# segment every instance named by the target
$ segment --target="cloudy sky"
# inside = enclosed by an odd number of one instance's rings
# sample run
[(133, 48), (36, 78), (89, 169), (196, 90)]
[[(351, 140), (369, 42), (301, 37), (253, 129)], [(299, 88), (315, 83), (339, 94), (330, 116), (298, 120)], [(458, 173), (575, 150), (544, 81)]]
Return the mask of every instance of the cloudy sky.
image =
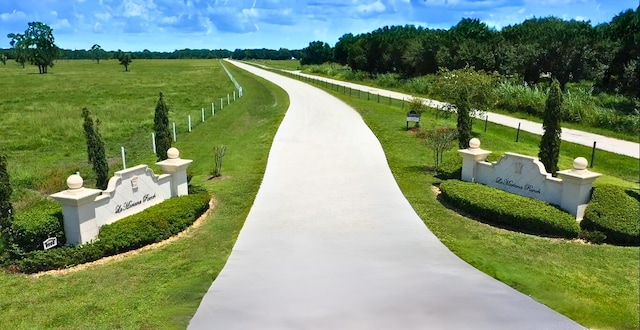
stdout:
[(144, 50), (170, 51), (187, 48), (197, 49), (278, 48), (301, 49), (311, 41), (320, 40), (334, 45), (342, 34), (369, 32), (383, 26), (412, 24), (432, 28), (449, 28), (465, 17), (478, 18), (496, 29), (534, 17), (554, 16), (566, 19), (589, 20), (593, 24), (610, 21), (613, 16), (626, 9), (636, 9), (639, 0), (0, 0), (0, 48), (9, 48), (8, 32), (23, 32), (30, 21), (40, 21), (53, 27), (57, 45), (66, 49), (89, 49), (95, 42), (107, 50), (121, 49), (127, 51)]

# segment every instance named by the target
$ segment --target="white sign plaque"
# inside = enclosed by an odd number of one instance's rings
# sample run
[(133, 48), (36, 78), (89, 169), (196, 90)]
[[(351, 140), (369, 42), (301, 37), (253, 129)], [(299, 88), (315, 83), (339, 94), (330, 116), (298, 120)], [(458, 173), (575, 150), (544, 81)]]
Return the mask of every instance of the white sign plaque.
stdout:
[(57, 238), (55, 237), (51, 237), (44, 241), (43, 242), (44, 251), (52, 248), (58, 245)]

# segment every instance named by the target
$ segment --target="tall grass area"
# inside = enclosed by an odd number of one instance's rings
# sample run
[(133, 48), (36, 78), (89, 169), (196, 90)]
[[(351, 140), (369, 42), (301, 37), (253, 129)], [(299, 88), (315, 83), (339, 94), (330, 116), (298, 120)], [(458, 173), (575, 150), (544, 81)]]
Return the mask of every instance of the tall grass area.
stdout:
[[(260, 186), (272, 140), (289, 104), (288, 98), (284, 91), (231, 65), (226, 65), (244, 89), (244, 97), (195, 128), (192, 133), (181, 135), (176, 146), (181, 152), (181, 157), (195, 160), (188, 171), (195, 174), (191, 182), (203, 186), (215, 195), (216, 205), (214, 213), (188, 237), (155, 250), (147, 251), (122, 260), (92, 267), (82, 271), (63, 275), (50, 275), (34, 278), (0, 272), (0, 329), (185, 329), (203, 296), (224, 265)], [(201, 90), (211, 92), (211, 86), (225, 86), (229, 80), (216, 61), (207, 60), (181, 61), (147, 61), (149, 74), (139, 77), (142, 85), (154, 83), (155, 88), (171, 92), (154, 76), (175, 66), (188, 70), (202, 71), (203, 75), (185, 74), (171, 79), (167, 84), (192, 86), (193, 91), (173, 92), (173, 99), (189, 99), (198, 100), (207, 94)], [(208, 180), (209, 172), (214, 166), (214, 152), (217, 145), (228, 146), (221, 180)], [(134, 61), (132, 67), (133, 73), (144, 61)], [(152, 95), (148, 100), (152, 111), (156, 100)], [(59, 97), (53, 85), (52, 102)], [(136, 95), (141, 99), (147, 97), (145, 92)], [(75, 63), (70, 61), (68, 69), (73, 70)], [(124, 123), (130, 117), (124, 116), (119, 119)]]
[(254, 59), (252, 60), (247, 60), (248, 63), (262, 65), (267, 66), (273, 68), (287, 70), (300, 70), (302, 67), (299, 60), (266, 60)]
[[(345, 93), (343, 89), (320, 83), (320, 86), (356, 109), (381, 142), (393, 174), (405, 196), (428, 227), (450, 250), (478, 269), (528, 295), (585, 326), (596, 329), (637, 329), (640, 324), (638, 312), (640, 290), (638, 281), (640, 262), (640, 248), (588, 244), (575, 240), (550, 239), (513, 232), (488, 225), (461, 215), (444, 205), (432, 190), (442, 181), (428, 169), (434, 164), (433, 153), (412, 133), (406, 131), (404, 124), (405, 110), (397, 103), (378, 102), (374, 99), (369, 100)], [(515, 129), (489, 123), (486, 133), (483, 126), (476, 123), (473, 134), (481, 140), (483, 147), (494, 152), (488, 159), (494, 161), (506, 151), (536, 156), (540, 136), (521, 132), (519, 143), (514, 141)], [(602, 153), (600, 158), (603, 162), (592, 170), (605, 173), (595, 184), (611, 183), (637, 190), (640, 165), (636, 159), (610, 153)], [(570, 143), (562, 143), (559, 168), (571, 168), (574, 157), (589, 155), (590, 148)], [(455, 126), (455, 116), (443, 117), (432, 110), (422, 115), (421, 127)], [(459, 156), (454, 148), (445, 153), (445, 162)]]
[[(622, 96), (606, 94), (594, 94), (590, 82), (569, 84), (564, 99), (563, 126), (570, 128), (574, 128), (632, 141), (639, 141), (640, 127), (640, 115), (638, 105), (631, 100)], [(320, 75), (346, 81), (356, 82), (372, 86), (389, 89), (424, 97), (438, 99), (439, 95), (435, 92), (433, 86), (435, 80), (433, 75), (422, 76), (409, 79), (402, 79), (399, 75), (391, 73), (373, 75), (352, 70), (348, 67), (333, 63), (304, 66), (302, 71), (307, 73)], [(487, 110), (513, 114), (539, 122), (543, 116), (547, 90), (544, 84), (537, 86), (529, 86), (509, 80), (505, 80), (496, 86), (495, 91), (498, 101), (494, 107)]]
[(188, 115), (192, 116), (193, 125), (199, 125), (202, 106), (209, 117), (213, 101), (219, 109), (221, 96), (226, 104), (226, 95), (234, 90), (234, 86), (225, 75), (217, 60), (134, 60), (128, 73), (115, 60), (101, 61), (99, 65), (92, 61), (67, 61), (58, 60), (46, 75), (36, 74), (36, 67), (28, 66), (24, 69), (12, 62), (0, 67), (0, 88), (3, 92), (0, 98), (1, 125), (0, 134), (0, 148), (7, 154), (9, 171), (14, 189), (13, 202), (18, 211), (36, 202), (43, 196), (66, 188), (65, 181), (67, 176), (78, 170), (85, 179), (85, 185), (92, 186), (95, 180), (87, 159), (81, 112), (83, 107), (87, 107), (100, 122), (99, 129), (105, 141), (111, 172), (122, 169), (120, 147), (125, 147), (128, 166), (141, 163), (152, 164), (156, 161), (152, 148), (151, 139), (155, 106), (161, 91), (170, 109), (170, 122), (176, 122), (178, 133), (184, 135), (188, 129)]

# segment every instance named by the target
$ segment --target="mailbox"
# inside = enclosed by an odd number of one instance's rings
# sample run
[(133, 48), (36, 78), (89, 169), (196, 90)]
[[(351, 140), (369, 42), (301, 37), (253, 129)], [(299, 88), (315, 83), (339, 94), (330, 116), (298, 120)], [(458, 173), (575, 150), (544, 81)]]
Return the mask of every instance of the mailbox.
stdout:
[(414, 122), (416, 123), (416, 127), (419, 127), (421, 113), (415, 110), (412, 110), (408, 112), (406, 118), (406, 128), (409, 129), (409, 122)]

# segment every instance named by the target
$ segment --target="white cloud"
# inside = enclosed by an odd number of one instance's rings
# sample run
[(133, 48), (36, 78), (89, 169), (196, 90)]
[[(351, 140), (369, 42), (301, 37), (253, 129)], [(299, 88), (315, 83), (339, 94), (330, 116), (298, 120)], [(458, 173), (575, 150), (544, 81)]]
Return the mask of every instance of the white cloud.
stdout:
[(0, 14), (0, 20), (4, 21), (8, 21), (12, 20), (16, 21), (21, 20), (26, 20), (27, 16), (24, 12), (20, 11), (13, 10), (11, 13), (4, 13)]
[(112, 17), (112, 16), (109, 12), (106, 12), (102, 13), (95, 13), (94, 16), (95, 17), (99, 20), (104, 21), (109, 21)]
[(54, 29), (67, 29), (71, 28), (71, 25), (67, 18), (59, 20), (58, 20), (50, 26)]

